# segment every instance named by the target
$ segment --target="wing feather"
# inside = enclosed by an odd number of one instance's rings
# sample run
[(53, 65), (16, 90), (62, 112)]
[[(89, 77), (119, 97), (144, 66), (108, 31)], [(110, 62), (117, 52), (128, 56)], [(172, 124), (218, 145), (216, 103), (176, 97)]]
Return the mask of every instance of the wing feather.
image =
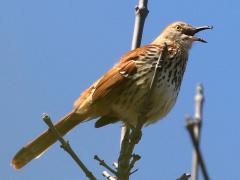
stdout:
[(112, 68), (102, 77), (97, 85), (96, 84), (95, 90), (92, 97), (94, 102), (95, 101), (101, 99), (107, 95), (112, 92), (116, 92), (116, 88), (118, 92), (121, 92), (121, 87), (124, 88), (123, 84), (128, 82), (129, 80), (128, 76), (134, 75), (137, 71), (137, 67), (135, 63), (135, 62), (139, 57), (139, 55), (144, 53), (145, 52), (148, 45), (146, 45), (131, 51), (127, 53), (120, 59), (119, 63)]
[(100, 100), (108, 95), (114, 93), (112, 92), (117, 93), (122, 91), (124, 87), (124, 84), (128, 82), (129, 80), (128, 76), (134, 75), (137, 71), (137, 67), (135, 63), (135, 62), (139, 57), (139, 56), (144, 54), (148, 48), (149, 47), (156, 46), (154, 45), (146, 45), (141, 47), (134, 50), (130, 51), (123, 56), (120, 60), (118, 64), (117, 64), (112, 68), (103, 76), (84, 92), (82, 94), (79, 98), (75, 103), (75, 106), (80, 106), (87, 98), (86, 96), (92, 95), (92, 99), (91, 97), (92, 102), (94, 102)]

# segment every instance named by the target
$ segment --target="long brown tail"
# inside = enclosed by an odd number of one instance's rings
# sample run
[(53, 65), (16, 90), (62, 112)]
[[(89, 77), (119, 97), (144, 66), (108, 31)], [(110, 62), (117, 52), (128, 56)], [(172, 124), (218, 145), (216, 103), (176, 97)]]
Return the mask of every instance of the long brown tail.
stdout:
[[(57, 141), (57, 140), (54, 134), (49, 130), (47, 130), (40, 135), (31, 142), (18, 151), (16, 155), (14, 157), (12, 161), (12, 164), (14, 168), (19, 169), (26, 165), (28, 163), (33, 159), (40, 155), (42, 153), (53, 144)], [(71, 112), (58, 121), (55, 125), (56, 128), (60, 133), (63, 136), (81, 122), (87, 118), (85, 115), (80, 115), (73, 112)]]

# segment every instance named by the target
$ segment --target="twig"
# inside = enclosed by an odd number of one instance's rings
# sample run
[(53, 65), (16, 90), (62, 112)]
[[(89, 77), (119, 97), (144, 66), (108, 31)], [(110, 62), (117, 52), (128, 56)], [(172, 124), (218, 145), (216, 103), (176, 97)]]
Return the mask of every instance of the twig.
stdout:
[(197, 122), (193, 122), (193, 120), (192, 119), (188, 117), (186, 120), (186, 126), (190, 135), (192, 142), (193, 145), (197, 156), (198, 158), (198, 163), (199, 163), (202, 170), (203, 175), (205, 180), (209, 180), (209, 179), (206, 167), (203, 159), (201, 153), (199, 146), (199, 144), (197, 140), (196, 139), (194, 132), (194, 125), (195, 127)]
[(148, 0), (139, 0), (139, 4), (135, 7), (136, 18), (135, 20), (134, 31), (133, 36), (131, 50), (135, 49), (140, 46), (142, 37), (143, 31), (145, 20), (149, 12), (147, 8)]
[(90, 172), (80, 159), (78, 157), (71, 147), (68, 141), (65, 141), (61, 135), (54, 126), (50, 118), (47, 114), (44, 113), (42, 119), (43, 117), (44, 122), (48, 125), (49, 128), (56, 137), (61, 144), (61, 148), (62, 148), (69, 154), (82, 170), (85, 174), (90, 180), (97, 180), (95, 176)]
[(138, 171), (138, 169), (136, 169), (129, 174), (131, 175)]
[(203, 86), (200, 84), (198, 84), (196, 88), (195, 104), (195, 119), (200, 121), (200, 122), (202, 121), (203, 107), (204, 101)]
[(118, 178), (122, 180), (128, 180), (131, 173), (130, 171), (133, 167), (136, 160), (130, 163), (130, 161), (135, 146), (140, 140), (142, 135), (141, 130), (147, 118), (145, 117), (147, 109), (145, 107), (149, 105), (149, 99), (151, 99), (152, 92), (155, 86), (157, 78), (155, 77), (159, 76), (157, 74), (160, 67), (161, 69), (161, 62), (163, 62), (166, 56), (167, 52), (167, 46), (168, 45), (164, 44), (162, 52), (160, 54), (155, 67), (153, 76), (148, 90), (141, 107), (140, 109), (140, 113), (138, 118), (138, 122), (136, 127), (132, 129), (130, 133), (126, 133), (123, 139), (120, 154), (118, 161)]
[[(158, 61), (156, 65), (152, 80), (150, 84), (149, 90), (145, 97), (142, 107), (141, 109), (140, 107), (140, 113), (138, 118), (138, 122), (136, 126), (136, 127), (130, 129), (126, 124), (122, 129), (121, 136), (121, 147), (120, 154), (118, 160), (118, 179), (123, 180), (128, 180), (130, 175), (134, 172), (130, 172), (133, 168), (135, 164), (135, 163), (138, 159), (133, 157), (133, 156), (132, 155), (135, 145), (140, 141), (142, 134), (141, 130), (146, 120), (147, 119), (145, 115), (146, 113), (146, 108), (145, 108), (149, 103), (148, 99), (150, 99), (152, 89), (154, 89), (155, 84), (155, 80), (157, 76), (158, 70), (160, 68), (160, 61), (163, 60), (167, 49), (166, 44), (165, 45), (162, 52), (159, 57)], [(147, 6), (148, 0), (139, 0), (139, 5), (135, 8), (136, 14), (136, 15), (133, 38), (132, 42), (132, 46), (131, 48), (132, 50), (140, 46), (143, 29), (145, 20), (149, 11), (148, 12)], [(131, 158), (132, 156), (133, 158), (131, 162), (130, 163)], [(134, 171), (135, 172), (138, 170)]]
[(117, 170), (118, 167), (118, 163), (116, 162), (114, 162), (113, 165)]
[(192, 175), (188, 173), (184, 173), (183, 175), (176, 179), (179, 180), (188, 180), (191, 176)]
[(129, 174), (134, 174), (132, 173), (136, 172), (136, 170), (132, 172), (131, 171), (133, 168), (136, 162), (141, 159), (141, 156), (137, 155), (138, 154), (133, 154), (132, 157), (132, 159), (129, 165), (129, 170), (127, 171), (131, 173)]
[(111, 176), (107, 171), (103, 171), (102, 175), (108, 179), (106, 180), (116, 180), (116, 178)]
[(191, 117), (188, 117), (186, 120), (186, 127), (189, 133), (194, 147), (193, 156), (192, 175), (192, 180), (197, 180), (198, 178), (198, 165), (200, 165), (205, 180), (208, 180), (209, 178), (205, 164), (202, 157), (199, 145), (200, 139), (200, 132), (202, 124), (202, 116), (204, 99), (203, 90), (203, 86), (201, 85), (197, 85), (196, 91), (195, 102), (195, 118), (194, 122)]
[[(130, 171), (133, 167), (130, 168), (130, 164), (131, 157), (135, 146), (139, 141), (141, 137), (141, 129), (143, 125), (143, 121), (139, 121), (137, 126), (136, 128), (131, 130), (130, 134), (125, 134), (121, 148), (120, 153), (118, 160), (118, 174), (117, 172), (118, 178), (120, 180), (128, 180), (130, 175), (132, 174)], [(135, 160), (131, 163), (135, 163), (137, 161)], [(124, 143), (124, 142), (128, 142), (129, 143)], [(131, 165), (132, 167), (134, 164)]]
[[(149, 12), (147, 7), (148, 1), (149, 0), (139, 0), (139, 2), (138, 6), (136, 6), (135, 10), (136, 16), (135, 21), (134, 30), (131, 48), (133, 50), (140, 46), (141, 42), (142, 36), (145, 20)], [(122, 127), (120, 143), (121, 147), (120, 154), (118, 160), (118, 173), (124, 175), (124, 168), (125, 166), (129, 166), (129, 160), (133, 150), (134, 146), (134, 145), (129, 146), (129, 144), (131, 140), (129, 139), (130, 135), (130, 129), (126, 125)], [(123, 157), (124, 158), (128, 159), (128, 161), (123, 161)], [(130, 156), (126, 156), (126, 155), (130, 153)], [(124, 177), (121, 179), (129, 179)], [(128, 178), (129, 176), (129, 171), (127, 176)]]
[[(148, 0), (139, 0), (139, 4), (135, 7), (135, 15), (136, 13), (134, 28), (133, 36), (132, 41), (131, 50), (133, 50), (139, 47), (140, 46), (142, 37), (145, 20), (149, 12), (148, 7), (147, 9)], [(130, 133), (129, 129), (130, 128), (125, 125), (126, 126), (123, 126), (121, 131), (120, 146), (121, 146), (125, 135), (128, 133)]]
[[(202, 121), (202, 117), (203, 105), (204, 101), (203, 88), (201, 84), (197, 85), (195, 99), (195, 122), (196, 122), (194, 126), (193, 127), (193, 131), (195, 139), (197, 144), (199, 144), (200, 140), (200, 133)], [(195, 150), (193, 151), (192, 164), (192, 178), (193, 180), (197, 180), (198, 178), (198, 169), (199, 161), (198, 156)]]
[(117, 172), (108, 165), (106, 164), (104, 160), (100, 159), (96, 154), (94, 157), (94, 159), (98, 161), (100, 165), (104, 167), (108, 170), (115, 175), (117, 175)]
[[(128, 180), (129, 176), (128, 168), (129, 164), (128, 158), (129, 159), (130, 159), (129, 155), (129, 151), (130, 135), (130, 127), (129, 129), (126, 125), (125, 127), (125, 131), (126, 130), (122, 140), (120, 152), (118, 160), (117, 175), (118, 179), (121, 180)], [(130, 155), (131, 157), (131, 154)]]

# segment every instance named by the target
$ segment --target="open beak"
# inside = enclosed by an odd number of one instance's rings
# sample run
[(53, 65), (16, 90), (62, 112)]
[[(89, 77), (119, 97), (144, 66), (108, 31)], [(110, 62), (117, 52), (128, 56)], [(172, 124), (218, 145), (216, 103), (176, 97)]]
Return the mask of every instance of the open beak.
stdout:
[(207, 43), (207, 41), (201, 38), (194, 36), (195, 34), (201, 31), (209, 29), (213, 29), (213, 26), (200, 26), (202, 27), (198, 27), (187, 30), (189, 31), (185, 34), (192, 36), (192, 40), (195, 41), (199, 41), (205, 43)]

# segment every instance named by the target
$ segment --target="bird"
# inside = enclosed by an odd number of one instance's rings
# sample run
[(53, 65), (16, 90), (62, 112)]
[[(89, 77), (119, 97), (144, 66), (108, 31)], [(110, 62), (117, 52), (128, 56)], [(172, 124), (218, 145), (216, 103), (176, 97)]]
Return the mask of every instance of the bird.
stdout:
[[(167, 26), (158, 37), (149, 44), (140, 47), (125, 54), (120, 58), (119, 62), (115, 65), (81, 94), (79, 98), (75, 101), (73, 109), (66, 115), (55, 123), (54, 125), (58, 132), (63, 136), (79, 124), (93, 119), (97, 119), (95, 126), (97, 128), (110, 124), (115, 123), (119, 121), (131, 127), (136, 127), (139, 119), (138, 117), (144, 107), (145, 117), (144, 125), (148, 125), (156, 122), (166, 116), (175, 104), (178, 95), (188, 59), (189, 53), (193, 43), (195, 41), (206, 43), (207, 41), (194, 35), (202, 30), (212, 29), (212, 26), (205, 26), (195, 27), (185, 22), (177, 21)], [(16, 169), (20, 169), (34, 159), (44, 152), (57, 141), (55, 135), (48, 129), (18, 151), (11, 161), (12, 166)], [(154, 72), (156, 76), (154, 85), (150, 92), (149, 89)], [(166, 49), (164, 57), (163, 56), (164, 49)], [(161, 61), (158, 57), (162, 57)]]

